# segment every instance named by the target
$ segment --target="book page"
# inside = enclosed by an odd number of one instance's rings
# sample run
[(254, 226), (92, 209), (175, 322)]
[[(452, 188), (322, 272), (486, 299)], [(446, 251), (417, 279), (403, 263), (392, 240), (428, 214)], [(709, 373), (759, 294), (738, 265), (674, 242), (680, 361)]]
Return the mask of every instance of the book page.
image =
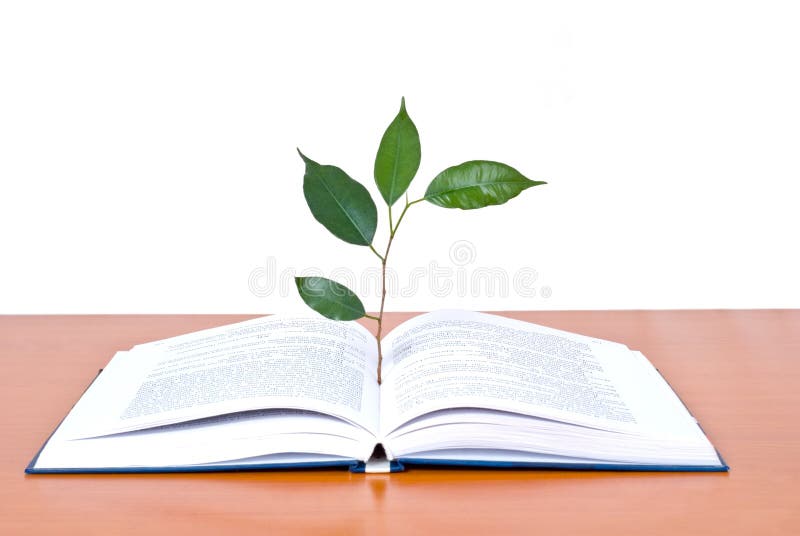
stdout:
[(138, 346), (131, 351), (118, 354), (80, 401), (80, 421), (72, 423), (73, 437), (86, 437), (146, 428), (234, 412), (273, 408), (289, 408), (315, 411), (345, 419), (373, 433), (378, 429), (378, 391), (375, 375), (377, 357), (374, 337), (356, 322), (338, 322), (319, 317), (291, 317), (271, 316), (189, 334)]
[(366, 431), (334, 417), (314, 412), (281, 409), (248, 411), (105, 436), (73, 440), (68, 439), (73, 423), (82, 410), (77, 405), (48, 441), (36, 460), (36, 469), (120, 468), (131, 467), (181, 467), (200, 464), (248, 463), (240, 461), (256, 457), (264, 463), (278, 463), (277, 456), (294, 452), (298, 462), (307, 462), (333, 456), (345, 459), (366, 459), (374, 447), (374, 436)]
[[(385, 437), (402, 424), (429, 412), (458, 407), (482, 408), (513, 412), (615, 431), (640, 433), (648, 426), (656, 426), (646, 393), (634, 387), (638, 379), (652, 379), (626, 346), (498, 316), (464, 311), (441, 311), (419, 316), (401, 325), (384, 339), (385, 365), (381, 397), (381, 437)], [(687, 412), (681, 411), (679, 419), (687, 419)], [(655, 413), (669, 416), (671, 409)]]

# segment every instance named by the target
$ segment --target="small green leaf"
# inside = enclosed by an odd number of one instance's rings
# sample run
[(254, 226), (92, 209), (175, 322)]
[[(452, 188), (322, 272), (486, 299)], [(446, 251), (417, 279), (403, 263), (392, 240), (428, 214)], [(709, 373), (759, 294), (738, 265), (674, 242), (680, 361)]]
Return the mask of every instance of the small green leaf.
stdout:
[(446, 208), (473, 209), (502, 204), (515, 197), (528, 188), (547, 183), (542, 181), (534, 181), (527, 178), (510, 166), (498, 162), (486, 161), (468, 161), (445, 170), (435, 177), (426, 191), (424, 199), (436, 205)]
[(331, 320), (355, 320), (365, 316), (365, 309), (359, 298), (347, 287), (329, 279), (320, 277), (296, 277), (295, 282), (302, 300), (312, 309)]
[(349, 243), (367, 246), (372, 243), (377, 224), (377, 208), (369, 193), (365, 187), (350, 177), (337, 166), (321, 165), (308, 158), (297, 149), (306, 166), (303, 187), (304, 194), (308, 205), (315, 219), (337, 237)]
[(419, 135), (416, 127), (406, 111), (404, 98), (402, 98), (400, 111), (388, 127), (381, 140), (375, 160), (374, 173), (375, 181), (382, 196), (389, 206), (393, 205), (406, 191), (420, 166), (421, 154)]

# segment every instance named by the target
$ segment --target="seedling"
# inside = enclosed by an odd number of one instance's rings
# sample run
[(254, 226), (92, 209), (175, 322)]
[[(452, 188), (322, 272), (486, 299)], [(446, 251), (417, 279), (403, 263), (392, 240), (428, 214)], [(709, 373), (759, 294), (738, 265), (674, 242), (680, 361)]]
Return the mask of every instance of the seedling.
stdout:
[[(323, 277), (296, 277), (295, 281), (301, 297), (307, 305), (329, 319), (347, 321), (366, 317), (377, 322), (377, 348), (378, 352), (377, 381), (381, 383), (382, 350), (381, 341), (386, 293), (386, 271), (390, 250), (400, 225), (411, 207), (424, 201), (439, 207), (469, 210), (503, 204), (529, 188), (547, 183), (528, 179), (515, 169), (503, 163), (481, 160), (473, 160), (445, 169), (431, 181), (423, 197), (410, 201), (407, 191), (419, 168), (421, 155), (419, 135), (402, 98), (399, 112), (386, 130), (379, 144), (374, 166), (374, 179), (387, 208), (388, 216), (388, 242), (382, 254), (373, 245), (377, 224), (377, 207), (367, 189), (336, 166), (319, 164), (298, 151), (305, 164), (303, 189), (306, 201), (315, 219), (339, 239), (352, 244), (368, 247), (381, 262), (382, 286), (379, 312), (377, 316), (367, 314), (363, 304), (356, 294), (344, 285)], [(403, 197), (398, 218), (393, 219), (393, 207)]]

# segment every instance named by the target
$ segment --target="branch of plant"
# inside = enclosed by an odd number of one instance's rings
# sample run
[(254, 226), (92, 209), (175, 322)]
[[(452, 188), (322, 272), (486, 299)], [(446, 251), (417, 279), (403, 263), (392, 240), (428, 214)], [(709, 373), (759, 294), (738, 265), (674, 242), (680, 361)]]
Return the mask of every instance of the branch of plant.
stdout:
[(371, 243), (369, 246), (369, 247), (374, 254), (383, 262), (384, 258), (374, 247)]
[(405, 215), (409, 207), (424, 200), (424, 197), (408, 203), (407, 197), (406, 199), (406, 203), (404, 208), (400, 216), (394, 229), (391, 229), (391, 237), (393, 237), (399, 227), (400, 223)]

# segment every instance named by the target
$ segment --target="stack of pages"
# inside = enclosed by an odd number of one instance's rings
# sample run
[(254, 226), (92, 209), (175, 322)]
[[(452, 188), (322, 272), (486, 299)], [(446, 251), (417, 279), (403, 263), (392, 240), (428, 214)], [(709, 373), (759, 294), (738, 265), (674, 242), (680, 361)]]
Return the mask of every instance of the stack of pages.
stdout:
[(116, 354), (49, 439), (27, 469), (29, 473), (188, 471), (233, 470), (297, 467), (346, 466), (355, 471), (391, 471), (411, 465), (465, 465), (511, 467), (552, 467), (582, 469), (723, 471), (728, 469), (697, 423), (659, 373), (642, 354), (619, 344), (493, 315), (462, 311), (440, 311), (415, 317), (394, 329), (382, 342), (384, 355), (383, 384), (376, 382), (377, 354), (375, 337), (360, 324), (303, 316), (271, 316), (140, 345)]

